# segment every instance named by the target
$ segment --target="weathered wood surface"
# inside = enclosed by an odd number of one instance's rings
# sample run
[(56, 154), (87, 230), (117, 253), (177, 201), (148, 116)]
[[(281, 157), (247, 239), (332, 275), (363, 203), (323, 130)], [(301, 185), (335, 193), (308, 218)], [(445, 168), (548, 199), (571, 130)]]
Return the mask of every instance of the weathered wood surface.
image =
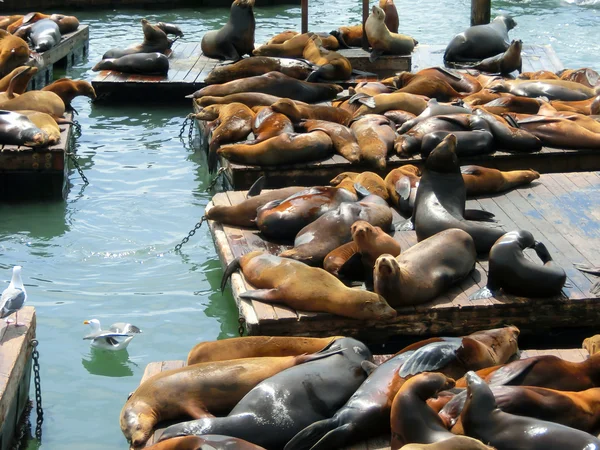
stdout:
[[(556, 327), (577, 327), (596, 326), (600, 318), (600, 301), (589, 290), (599, 278), (578, 271), (572, 264), (579, 263), (594, 266), (600, 265), (600, 172), (576, 173), (546, 174), (529, 186), (490, 198), (468, 199), (467, 208), (482, 209), (492, 212), (507, 231), (523, 229), (532, 232), (535, 238), (545, 243), (554, 260), (566, 270), (570, 286), (563, 288), (563, 295), (553, 298), (521, 298), (502, 294), (490, 299), (470, 300), (468, 296), (487, 284), (488, 260), (480, 259), (471, 275), (437, 299), (427, 304), (400, 308), (396, 319), (389, 322), (364, 322), (326, 314), (295, 311), (287, 307), (239, 298), (241, 293), (252, 288), (238, 271), (231, 278), (233, 294), (241, 316), (245, 318), (248, 333), (252, 335), (292, 335), (301, 336), (350, 335), (369, 342), (382, 342), (393, 335), (438, 335), (442, 333), (460, 335), (509, 323), (536, 334)], [(274, 244), (262, 239), (256, 230), (232, 227), (209, 221), (209, 225), (219, 257), (224, 267), (237, 257), (254, 250), (264, 250), (276, 254), (291, 246)], [(236, 204), (244, 200), (244, 192), (230, 191), (215, 195), (207, 207)], [(396, 232), (394, 237), (400, 242), (403, 251), (417, 243), (415, 232)]]
[[(551, 350), (523, 350), (520, 354), (520, 359), (541, 355), (552, 355), (557, 356), (568, 361), (577, 362), (583, 361), (589, 357), (588, 352), (583, 349), (553, 349)], [(163, 371), (185, 366), (185, 360), (174, 361), (152, 362), (147, 365), (143, 376), (139, 384), (144, 382), (152, 376)], [(389, 440), (389, 436), (381, 436), (350, 446), (346, 447), (342, 450), (390, 450)], [(163, 433), (164, 428), (158, 428), (155, 432), (146, 445), (148, 447), (157, 441)], [(393, 355), (374, 355), (374, 359), (377, 364), (381, 364)]]
[(30, 343), (36, 336), (36, 320), (35, 309), (31, 306), (26, 306), (19, 313), (19, 321), (25, 324), (25, 326), (16, 328), (11, 324), (5, 333), (5, 326), (3, 319), (0, 326), (0, 334), (6, 333), (0, 342), (0, 450), (5, 450), (9, 449), (18, 424), (27, 402), (29, 390), (29, 379), (31, 372), (31, 367), (30, 363), (32, 350)]

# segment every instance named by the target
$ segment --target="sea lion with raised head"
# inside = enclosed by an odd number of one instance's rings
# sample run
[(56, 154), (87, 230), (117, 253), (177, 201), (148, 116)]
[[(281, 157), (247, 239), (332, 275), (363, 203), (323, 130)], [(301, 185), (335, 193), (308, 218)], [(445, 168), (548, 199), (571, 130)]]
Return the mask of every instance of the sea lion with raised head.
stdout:
[(0, 79), (0, 94), (8, 90), (12, 80), (14, 79), (12, 86), (12, 92), (16, 94), (20, 94), (24, 93), (30, 80), (38, 71), (38, 67), (20, 66), (11, 71), (9, 74)]
[(253, 10), (254, 4), (254, 0), (234, 0), (231, 6), (229, 18), (227, 22), (221, 29), (207, 32), (204, 35), (201, 42), (201, 48), (204, 55), (210, 58), (231, 60), (238, 61), (246, 54), (251, 55), (254, 49), (255, 27), (255, 20)]
[(321, 38), (316, 35), (312, 35), (309, 39), (303, 50), (303, 58), (304, 58), (319, 67), (308, 76), (307, 81), (312, 81), (327, 80), (331, 81), (336, 80), (346, 80), (350, 78), (352, 74), (352, 66), (349, 60), (340, 53), (323, 48), (323, 44)]
[(470, 68), (484, 72), (491, 73), (499, 73), (503, 75), (508, 75), (515, 71), (522, 72), (522, 57), (521, 59), (522, 44), (522, 40), (513, 40), (507, 50), (502, 54), (486, 58)]
[(383, 54), (400, 55), (407, 55), (411, 54), (415, 46), (418, 42), (410, 36), (396, 33), (391, 33), (385, 24), (385, 12), (380, 7), (373, 5), (372, 12), (365, 23), (365, 27), (367, 38), (372, 49), (369, 58), (372, 63), (374, 61)]
[(143, 18), (141, 21), (144, 38), (143, 42), (140, 44), (135, 44), (124, 49), (115, 48), (111, 49), (104, 53), (102, 59), (114, 59), (129, 55), (140, 53), (152, 53), (156, 52), (160, 53), (164, 53), (171, 48), (173, 41), (168, 38), (165, 32), (155, 25), (152, 25), (147, 19)]

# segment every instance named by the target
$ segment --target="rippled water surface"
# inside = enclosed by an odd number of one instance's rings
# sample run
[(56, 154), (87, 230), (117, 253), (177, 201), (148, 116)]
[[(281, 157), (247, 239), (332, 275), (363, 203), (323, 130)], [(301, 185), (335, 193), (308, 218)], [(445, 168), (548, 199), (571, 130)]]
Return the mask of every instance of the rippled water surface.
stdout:
[[(74, 102), (84, 132), (76, 149), (90, 184), (85, 189), (76, 171), (69, 175), (70, 189), (66, 201), (0, 206), (0, 281), (8, 284), (11, 265), (22, 264), (30, 304), (37, 308), (45, 415), (42, 449), (127, 449), (118, 424), (119, 412), (129, 393), (137, 387), (145, 366), (152, 361), (182, 359), (196, 342), (236, 335), (238, 315), (229, 292), (221, 296), (218, 287), (222, 272), (208, 229), (203, 227), (179, 255), (170, 251), (200, 218), (211, 195), (204, 192), (209, 179), (201, 156), (186, 149), (177, 137), (188, 106), (91, 104), (81, 97)], [(511, 34), (527, 43), (551, 43), (566, 67), (590, 66), (600, 70), (600, 3), (592, 0), (538, 0), (534, 1), (494, 1), (494, 12), (511, 12), (519, 24)], [(71, 77), (93, 79), (92, 66), (108, 48), (141, 41), (140, 18), (178, 23), (185, 32), (185, 41), (198, 41), (205, 31), (220, 26), (226, 19), (228, 9), (212, 9), (90, 11), (74, 13), (91, 28), (90, 58), (67, 74)], [(397, 0), (402, 30), (424, 43), (443, 44), (469, 24), (469, 1)], [(119, 355), (91, 351), (88, 342), (81, 339), (88, 329), (82, 321), (96, 317), (106, 326), (118, 321), (129, 321), (145, 331), (134, 339), (127, 354)], [(360, 2), (332, 0), (325, 2), (311, 2), (309, 22), (313, 31), (329, 31), (341, 25), (359, 22)], [(300, 8), (287, 6), (257, 8), (257, 43), (282, 29), (299, 28)]]

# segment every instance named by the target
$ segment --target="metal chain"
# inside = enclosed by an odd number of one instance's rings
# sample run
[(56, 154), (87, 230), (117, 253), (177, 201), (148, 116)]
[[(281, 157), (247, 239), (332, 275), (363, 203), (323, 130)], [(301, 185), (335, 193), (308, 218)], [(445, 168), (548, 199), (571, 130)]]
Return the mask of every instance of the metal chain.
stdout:
[(36, 416), (37, 414), (35, 436), (40, 442), (42, 437), (43, 412), (41, 390), (40, 368), (39, 363), (39, 353), (37, 349), (38, 342), (35, 338), (30, 342), (33, 348), (32, 355), (33, 362), (34, 382), (36, 401)]
[(203, 216), (201, 219), (189, 233), (186, 237), (185, 236), (181, 242), (182, 243), (177, 244), (174, 249), (177, 252), (179, 252), (184, 244), (186, 244), (192, 236), (194, 236), (196, 232), (202, 225), (205, 220), (207, 220), (206, 216)]
[(194, 148), (193, 143), (193, 137), (194, 125), (194, 121), (192, 120), (190, 120), (190, 124), (188, 134), (188, 144), (190, 149), (192, 149)]
[(74, 138), (76, 139), (82, 136), (82, 128), (80, 124), (77, 120), (72, 120), (72, 125), (74, 128)]
[(188, 121), (191, 121), (190, 117), (188, 116), (187, 115), (180, 129), (179, 135), (179, 139), (183, 142), (183, 136), (185, 132), (187, 125), (188, 125)]
[(224, 167), (220, 167), (222, 168), (219, 168), (215, 176), (211, 182), (209, 184), (206, 190), (206, 192), (208, 192), (212, 190), (215, 186), (217, 183), (220, 176), (225, 172), (225, 168)]
[(79, 173), (81, 177), (85, 184), (85, 185), (89, 185), (89, 181), (78, 162), (73, 152), (67, 152), (67, 155), (71, 161), (72, 161), (74, 166)]
[(245, 329), (245, 318), (241, 317), (238, 320), (239, 325), (238, 330), (239, 336), (242, 337), (243, 337)]

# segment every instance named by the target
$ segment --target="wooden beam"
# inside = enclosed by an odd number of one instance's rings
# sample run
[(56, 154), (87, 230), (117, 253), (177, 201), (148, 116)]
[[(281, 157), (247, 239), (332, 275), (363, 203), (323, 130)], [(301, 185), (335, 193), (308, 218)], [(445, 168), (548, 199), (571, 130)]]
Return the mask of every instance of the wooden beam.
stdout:
[(490, 23), (491, 7), (491, 0), (471, 0), (471, 26), (486, 24)]
[(308, 0), (301, 0), (301, 32), (303, 33), (307, 33), (308, 31)]
[(366, 21), (369, 15), (369, 0), (363, 0), (362, 3), (362, 17), (363, 31), (362, 46), (365, 51), (368, 51), (369, 47), (369, 45), (366, 33), (366, 29), (365, 27)]

